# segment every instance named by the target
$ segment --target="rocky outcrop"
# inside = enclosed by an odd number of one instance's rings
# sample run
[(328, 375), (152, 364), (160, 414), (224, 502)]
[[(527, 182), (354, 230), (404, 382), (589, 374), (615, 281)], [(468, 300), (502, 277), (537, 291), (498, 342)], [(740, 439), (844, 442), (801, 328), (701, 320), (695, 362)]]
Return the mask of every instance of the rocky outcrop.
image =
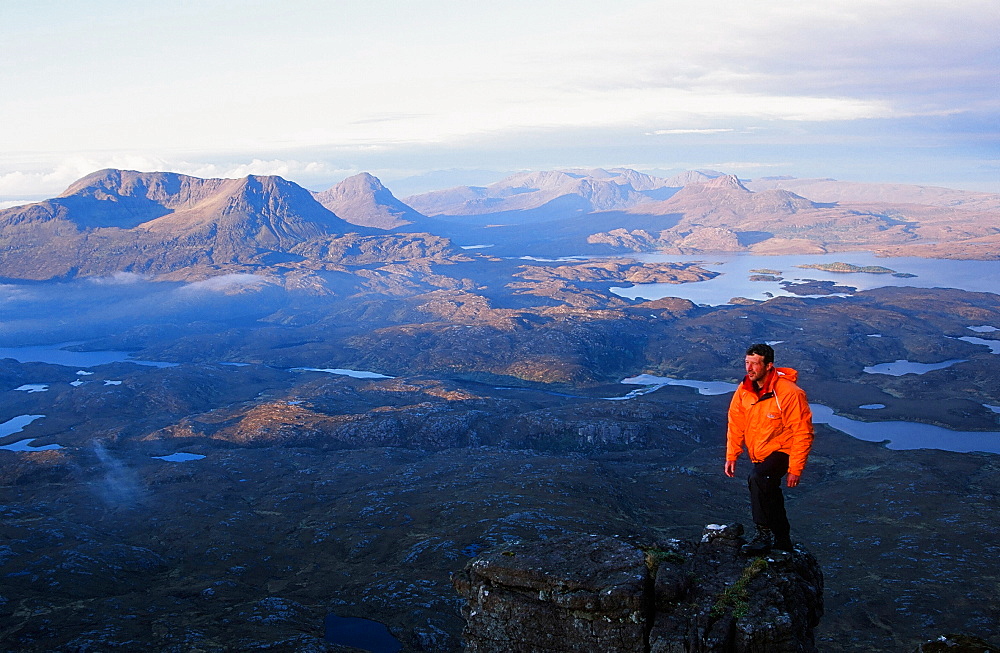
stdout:
[(523, 544), (492, 551), (472, 561), (463, 572), (454, 577), (455, 588), (469, 601), (462, 611), (467, 623), (464, 633), (467, 652), (536, 651), (644, 651), (649, 615), (647, 593), (649, 578), (642, 551), (617, 539), (597, 536), (575, 535), (540, 543)]
[(814, 557), (801, 547), (790, 553), (776, 552), (767, 557), (749, 558), (740, 553), (743, 526), (708, 526), (698, 544), (674, 540), (644, 549), (617, 538), (578, 534), (493, 549), (472, 561), (452, 579), (455, 588), (467, 602), (464, 608), (466, 653), (576, 651), (672, 653), (744, 652), (797, 653), (816, 651), (812, 632), (823, 612), (823, 575)]

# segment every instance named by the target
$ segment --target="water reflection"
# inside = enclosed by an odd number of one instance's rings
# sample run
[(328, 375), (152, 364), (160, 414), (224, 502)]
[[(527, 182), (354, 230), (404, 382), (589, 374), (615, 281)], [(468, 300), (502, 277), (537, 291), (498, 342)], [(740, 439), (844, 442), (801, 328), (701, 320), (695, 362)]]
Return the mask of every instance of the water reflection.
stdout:
[(34, 446), (30, 445), (36, 438), (29, 438), (6, 445), (0, 446), (0, 449), (4, 450), (24, 452), (33, 452), (59, 449), (64, 448), (60, 445), (55, 443), (46, 445)]
[(16, 391), (21, 391), (29, 393), (44, 392), (48, 390), (49, 386), (48, 384), (25, 384), (13, 389)]
[(391, 634), (386, 626), (379, 622), (367, 619), (350, 617), (340, 617), (331, 613), (324, 619), (325, 637), (326, 641), (336, 645), (352, 647), (376, 653), (397, 653), (402, 647), (401, 643)]
[(890, 363), (883, 363), (872, 366), (865, 367), (863, 371), (870, 374), (880, 374), (894, 376), (902, 376), (908, 374), (912, 374), (921, 375), (931, 371), (945, 369), (958, 363), (967, 362), (965, 359), (952, 359), (938, 363), (918, 363), (900, 359)]
[(918, 449), (937, 449), (962, 453), (977, 452), (1000, 453), (1000, 432), (964, 431), (954, 431), (927, 424), (897, 421), (863, 422), (836, 415), (831, 408), (820, 404), (810, 404), (813, 414), (813, 423), (822, 423), (862, 440), (873, 442), (885, 442), (888, 448), (897, 450)]
[[(910, 257), (880, 258), (868, 252), (845, 252), (836, 254), (768, 256), (712, 254), (697, 256), (672, 256), (661, 254), (636, 254), (637, 259), (650, 262), (700, 262), (705, 269), (721, 273), (716, 277), (706, 281), (678, 284), (638, 284), (629, 288), (620, 287), (610, 288), (614, 294), (631, 299), (641, 298), (651, 300), (667, 297), (685, 298), (697, 304), (712, 305), (726, 304), (734, 297), (744, 297), (763, 301), (778, 296), (793, 296), (779, 280), (750, 280), (751, 276), (761, 279), (753, 270), (764, 267), (780, 273), (781, 279), (791, 282), (809, 280), (828, 281), (862, 290), (888, 286), (919, 287), (923, 288), (942, 287), (997, 294), (995, 279), (1000, 278), (1000, 261), (966, 261)], [(902, 278), (890, 274), (842, 273), (796, 267), (803, 264), (824, 264), (842, 262), (860, 266), (883, 266), (914, 277)]]
[(179, 452), (173, 454), (162, 456), (152, 456), (154, 458), (170, 462), (185, 462), (203, 459), (207, 456), (203, 455), (184, 452)]
[(309, 371), (348, 376), (361, 379), (390, 379), (395, 377), (393, 377), (373, 372), (339, 368), (320, 368), (298, 367), (291, 370), (296, 371)]
[(177, 363), (137, 360), (130, 358), (131, 353), (122, 351), (72, 351), (65, 348), (82, 344), (78, 342), (66, 342), (57, 344), (16, 347), (0, 347), (0, 358), (11, 358), (21, 363), (40, 362), (75, 367), (91, 367), (118, 362), (127, 362), (146, 366), (161, 367), (174, 367)]
[(624, 400), (652, 392), (664, 386), (677, 386), (690, 387), (698, 390), (699, 394), (706, 395), (719, 395), (734, 392), (736, 384), (723, 382), (697, 381), (661, 377), (647, 374), (641, 374), (636, 376), (623, 379), (620, 383), (627, 384), (641, 385), (646, 387), (634, 390), (623, 396), (608, 398), (610, 400)]
[(0, 439), (22, 431), (24, 427), (36, 420), (45, 417), (44, 415), (20, 415), (0, 424)]
[(975, 344), (989, 347), (992, 354), (1000, 354), (1000, 340), (992, 340), (968, 336), (964, 336), (956, 339)]

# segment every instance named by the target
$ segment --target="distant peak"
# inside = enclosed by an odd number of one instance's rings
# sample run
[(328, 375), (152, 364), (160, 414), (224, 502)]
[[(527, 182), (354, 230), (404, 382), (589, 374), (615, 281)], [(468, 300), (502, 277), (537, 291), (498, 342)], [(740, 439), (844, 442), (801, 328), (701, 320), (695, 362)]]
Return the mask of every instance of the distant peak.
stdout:
[(262, 185), (271, 186), (289, 184), (293, 183), (277, 175), (249, 175), (243, 179), (244, 183), (256, 183)]
[(367, 172), (362, 172), (345, 179), (326, 190), (315, 194), (321, 199), (331, 199), (373, 194), (382, 195), (391, 194), (377, 177)]
[(170, 172), (144, 172), (110, 168), (106, 168), (86, 175), (69, 186), (59, 197), (68, 197), (74, 195), (85, 195), (104, 194), (115, 196), (134, 196), (147, 197), (175, 193), (178, 186), (183, 183), (196, 185), (205, 184), (204, 180)]
[(374, 190), (381, 190), (385, 188), (378, 178), (368, 172), (362, 172), (342, 180), (341, 185), (346, 187), (363, 188), (368, 188)]
[(381, 182), (378, 178), (367, 172), (362, 172), (345, 179), (328, 189), (314, 194), (315, 198), (325, 207), (346, 221), (356, 225), (388, 229), (412, 223), (424, 217), (408, 205), (398, 200)]
[(676, 175), (666, 180), (666, 185), (673, 187), (680, 187), (697, 184), (701, 184), (724, 175), (723, 173), (710, 170), (689, 170)]
[(142, 174), (136, 171), (132, 171), (110, 168), (106, 168), (88, 174), (74, 182), (62, 193), (61, 197), (63, 197), (77, 193), (90, 188), (117, 188), (122, 185), (124, 179), (131, 177), (136, 177)]
[(724, 175), (704, 182), (703, 187), (708, 188), (739, 190), (746, 192), (752, 192), (745, 187), (735, 175)]

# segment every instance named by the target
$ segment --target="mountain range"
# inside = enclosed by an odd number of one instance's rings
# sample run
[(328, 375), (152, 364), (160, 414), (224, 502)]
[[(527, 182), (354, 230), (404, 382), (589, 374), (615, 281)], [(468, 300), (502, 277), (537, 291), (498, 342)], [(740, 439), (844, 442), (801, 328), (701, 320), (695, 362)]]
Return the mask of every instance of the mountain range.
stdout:
[(220, 273), (336, 266), (345, 253), (365, 242), (372, 261), (411, 260), (413, 242), (422, 241), (439, 256), (459, 256), (463, 252), (441, 241), (442, 237), (464, 247), (489, 247), (492, 255), (616, 254), (646, 251), (686, 254), (719, 251), (763, 254), (873, 250), (884, 254), (963, 258), (1000, 257), (1000, 195), (927, 187), (776, 178), (747, 182), (715, 171), (693, 171), (668, 179), (626, 169), (563, 170), (521, 173), (484, 187), (460, 187), (397, 199), (376, 177), (362, 172), (316, 194), (278, 176), (251, 176), (240, 179), (203, 179), (175, 173), (107, 169), (83, 177), (56, 198), (0, 211), (0, 277), (38, 280), (109, 274), (122, 271), (151, 275), (211, 276)]
[(485, 187), (460, 187), (408, 197), (406, 202), (424, 214), (438, 216), (460, 216), (467, 220), (473, 216), (485, 216), (486, 221), (495, 220), (498, 215), (517, 222), (550, 221), (553, 215), (586, 213), (628, 208), (651, 200), (666, 199), (686, 183), (706, 180), (716, 176), (694, 172), (682, 178), (672, 179), (658, 178), (628, 169), (595, 169), (531, 172), (516, 174)]

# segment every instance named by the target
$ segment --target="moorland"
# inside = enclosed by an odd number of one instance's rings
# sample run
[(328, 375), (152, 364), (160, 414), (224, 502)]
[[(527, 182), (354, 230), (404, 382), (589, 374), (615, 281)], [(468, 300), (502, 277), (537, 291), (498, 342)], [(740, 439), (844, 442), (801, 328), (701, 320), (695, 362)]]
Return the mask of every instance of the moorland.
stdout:
[[(702, 171), (664, 180), (628, 170), (556, 171), (518, 175), (488, 187), (462, 187), (399, 200), (372, 175), (359, 175), (315, 194), (281, 178), (201, 179), (174, 174), (105, 170), (82, 179), (57, 198), (0, 211), (1, 330), (8, 357), (0, 360), (0, 425), (27, 416), (1, 440), (0, 477), (1, 640), (8, 650), (338, 650), (323, 638), (326, 615), (370, 618), (386, 625), (406, 650), (459, 651), (462, 622), (448, 576), (487, 546), (571, 532), (601, 533), (648, 544), (670, 537), (694, 538), (706, 523), (748, 522), (745, 487), (722, 474), (727, 397), (671, 385), (632, 396), (622, 380), (642, 373), (678, 379), (737, 382), (748, 343), (774, 341), (780, 364), (798, 369), (810, 399), (856, 420), (913, 422), (998, 437), (999, 358), (987, 344), (1000, 328), (1000, 295), (951, 287), (852, 287), (863, 269), (844, 271), (834, 285), (768, 266), (768, 255), (870, 251), (882, 256), (887, 270), (896, 255), (994, 260), (1000, 256), (1000, 196), (932, 188), (860, 185), (826, 180), (748, 180)], [(826, 578), (826, 613), (816, 638), (823, 651), (904, 650), (949, 631), (989, 637), (1000, 616), (995, 604), (1000, 507), (997, 454), (926, 449), (899, 451), (818, 424), (815, 448), (801, 486), (787, 494), (794, 538), (818, 557)], [(629, 300), (611, 289), (654, 283), (683, 287), (719, 277), (711, 262), (723, 253), (751, 256), (788, 291), (765, 301), (735, 296), (724, 304), (700, 304), (678, 296)], [(78, 364), (16, 354), (31, 345), (81, 352), (126, 352), (112, 363)], [(863, 368), (893, 361), (933, 362), (962, 361), (926, 374), (870, 374)]]

